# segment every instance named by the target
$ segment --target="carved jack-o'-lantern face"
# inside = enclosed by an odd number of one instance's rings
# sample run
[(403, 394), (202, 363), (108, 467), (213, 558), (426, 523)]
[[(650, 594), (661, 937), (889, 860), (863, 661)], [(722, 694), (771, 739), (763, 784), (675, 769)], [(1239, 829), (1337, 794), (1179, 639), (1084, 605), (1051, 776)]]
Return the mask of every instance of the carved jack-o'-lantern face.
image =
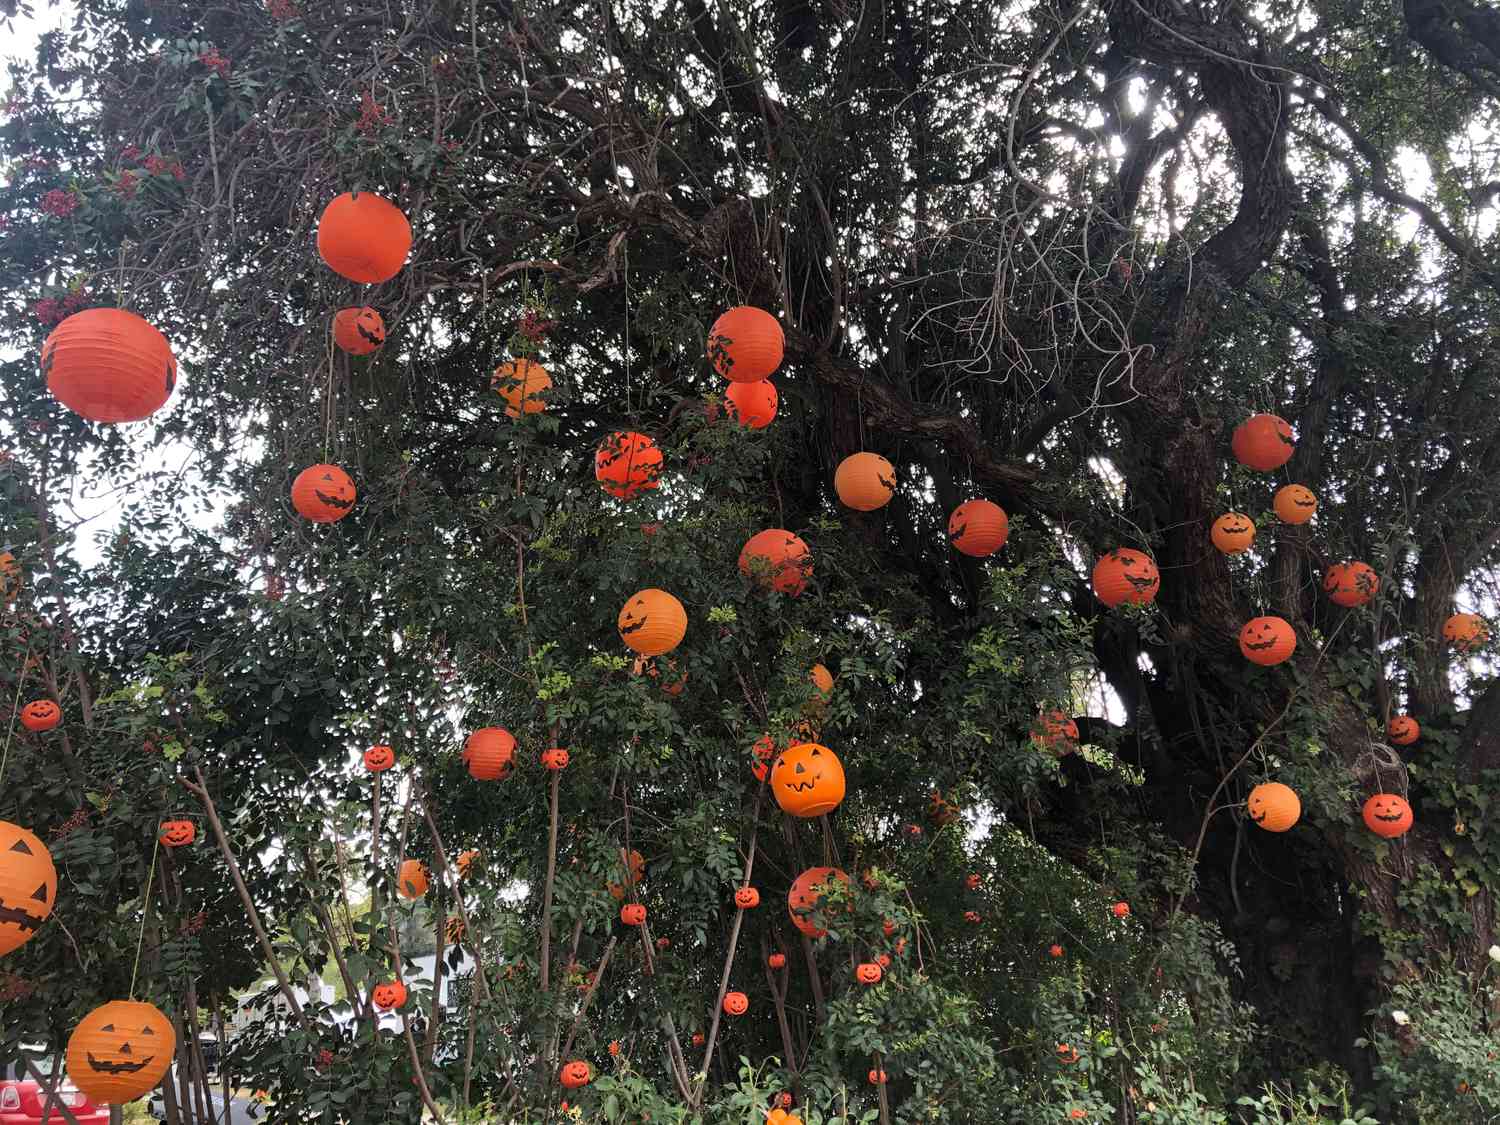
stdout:
[(363, 754), (363, 765), (366, 770), (373, 773), (378, 773), (390, 769), (395, 763), (395, 755), (392, 747), (384, 745), (378, 745), (370, 748)]
[(196, 827), (191, 820), (181, 819), (163, 821), (159, 827), (159, 841), (164, 847), (172, 848), (190, 845), (196, 840)]
[(1413, 821), (1413, 812), (1408, 802), (1398, 794), (1380, 793), (1369, 798), (1362, 809), (1363, 820), (1371, 832), (1385, 838), (1393, 838), (1401, 836), (1411, 828)]
[(591, 1071), (588, 1063), (580, 1060), (567, 1061), (561, 1069), (560, 1076), (561, 1085), (569, 1089), (576, 1089), (588, 1084), (591, 1078)]
[(757, 888), (751, 887), (742, 887), (736, 891), (734, 898), (736, 906), (742, 909), (749, 909), (757, 907), (760, 902), (760, 896)]
[(635, 652), (648, 657), (662, 655), (676, 648), (685, 636), (687, 625), (687, 615), (682, 603), (672, 594), (656, 588), (648, 588), (640, 591), (624, 604), (617, 619), (617, 630), (623, 642)]
[(749, 1004), (746, 994), (736, 991), (726, 993), (723, 1003), (723, 1009), (728, 1015), (735, 1016), (743, 1015), (748, 1010)]
[(408, 991), (403, 982), (396, 980), (382, 983), (376, 986), (372, 993), (372, 1000), (375, 1006), (382, 1011), (388, 1011), (400, 1009), (405, 1004), (408, 997)]
[(55, 701), (44, 699), (30, 702), (23, 707), (20, 713), (22, 723), (29, 731), (42, 732), (55, 728), (61, 720), (61, 711)]
[(632, 903), (621, 907), (620, 918), (622, 923), (629, 926), (639, 926), (645, 923), (647, 915), (646, 907), (638, 903)]
[(1405, 746), (1416, 742), (1420, 735), (1420, 727), (1418, 721), (1408, 715), (1396, 715), (1389, 721), (1387, 731), (1388, 737), (1393, 744)]
[(1279, 489), (1273, 499), (1273, 507), (1277, 515), (1285, 524), (1298, 525), (1308, 522), (1317, 510), (1317, 497), (1311, 490), (1300, 484), (1290, 484)]
[(1120, 548), (1107, 553), (1096, 563), (1092, 576), (1093, 587), (1096, 595), (1102, 603), (1111, 608), (1124, 604), (1147, 604), (1153, 601), (1160, 589), (1160, 573), (1154, 561), (1142, 551)]
[(67, 1050), (67, 1073), (70, 1080), (93, 1101), (109, 1104), (127, 1103), (155, 1086), (166, 1073), (175, 1052), (176, 1032), (170, 1020), (152, 1004), (133, 1001), (112, 1001), (93, 1010), (82, 1019), (69, 1038)]
[(291, 491), (293, 505), (299, 514), (312, 521), (322, 523), (336, 522), (349, 514), (353, 509), (358, 493), (351, 477), (339, 466), (328, 464), (317, 464), (303, 470), (295, 479)]
[(0, 957), (12, 951), (35, 935), (54, 907), (57, 890), (57, 874), (49, 852), (38, 837), (16, 824), (0, 820)]
[(1247, 813), (1252, 822), (1264, 830), (1277, 833), (1289, 830), (1299, 820), (1301, 810), (1300, 799), (1290, 787), (1278, 782), (1266, 782), (1253, 787), (1247, 799)]
[(1286, 660), (1294, 653), (1296, 646), (1296, 633), (1288, 622), (1277, 616), (1254, 617), (1242, 627), (1239, 636), (1239, 644), (1243, 655), (1254, 664), (1265, 666), (1276, 665)]
[(865, 962), (858, 965), (855, 972), (856, 978), (861, 984), (870, 985), (876, 984), (882, 979), (883, 971), (880, 965), (874, 962)]
[(566, 749), (558, 748), (551, 748), (541, 754), (540, 761), (544, 768), (550, 771), (556, 771), (566, 768), (570, 759), (569, 753)]
[(771, 772), (771, 789), (782, 810), (799, 817), (814, 817), (831, 811), (842, 801), (846, 790), (845, 774), (839, 758), (828, 748), (816, 743), (799, 743), (789, 747), (776, 759)]
[(339, 310), (333, 318), (333, 333), (335, 342), (340, 349), (352, 355), (361, 356), (371, 353), (385, 342), (386, 331), (382, 316), (377, 310), (368, 306), (354, 306)]
[(1238, 554), (1247, 550), (1252, 546), (1256, 532), (1255, 524), (1248, 516), (1238, 512), (1229, 512), (1219, 517), (1211, 527), (1210, 538), (1216, 549), (1225, 554)]

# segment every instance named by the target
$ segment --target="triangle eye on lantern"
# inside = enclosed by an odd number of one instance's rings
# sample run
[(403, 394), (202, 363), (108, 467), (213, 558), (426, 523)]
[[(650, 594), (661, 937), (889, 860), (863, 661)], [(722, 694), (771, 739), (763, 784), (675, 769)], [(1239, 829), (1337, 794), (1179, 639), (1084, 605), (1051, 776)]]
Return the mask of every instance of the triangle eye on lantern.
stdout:
[(30, 855), (34, 854), (24, 840), (17, 840), (15, 844), (12, 846), (11, 850), (26, 855)]

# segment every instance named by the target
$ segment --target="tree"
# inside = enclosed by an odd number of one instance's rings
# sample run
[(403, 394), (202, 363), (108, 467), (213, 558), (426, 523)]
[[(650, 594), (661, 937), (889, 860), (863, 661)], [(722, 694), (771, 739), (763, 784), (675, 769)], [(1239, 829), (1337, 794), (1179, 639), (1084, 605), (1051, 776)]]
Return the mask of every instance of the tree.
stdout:
[[(88, 0), (20, 66), (0, 139), (17, 165), (1, 194), (6, 321), (4, 508), (25, 581), (7, 624), (6, 688), (63, 702), (59, 733), (13, 735), (0, 815), (51, 835), (63, 878), (53, 924), (7, 960), (6, 1039), (61, 1043), (83, 1011), (138, 984), (188, 1030), (271, 964), (290, 982), (333, 963), (361, 1018), (345, 1040), (310, 1000), (283, 1034), (245, 1037), (232, 1064), (290, 1120), (416, 1120), (421, 1109), (546, 1121), (564, 1098), (605, 1120), (758, 1120), (784, 1090), (805, 1121), (1281, 1120), (1275, 1098), (1348, 1095), (1389, 1121), (1484, 1120), (1500, 1106), (1489, 973), (1500, 871), (1487, 843), (1500, 702), (1489, 639), (1457, 654), (1441, 633), (1454, 610), (1493, 610), (1497, 542), (1495, 107), (1500, 31), (1490, 10), (1461, 1), (1228, 7), (1180, 3), (609, 3), (139, 6)], [(134, 308), (170, 338), (184, 374), (169, 406), (141, 429), (87, 426), (49, 397), (35, 357), (52, 326), (81, 307)], [(757, 432), (734, 425), (704, 346), (714, 318), (737, 304), (772, 310), (786, 334), (776, 422)], [(350, 189), (393, 199), (414, 225), (411, 257), (393, 281), (356, 288), (318, 261), (314, 234), (326, 203)], [(481, 969), (446, 1019), (420, 986), (404, 1010), (421, 1034), (380, 1033), (363, 998), (402, 969), (403, 926), (422, 908), (441, 961), (451, 909)], [(786, 818), (751, 769), (763, 734), (779, 746), (813, 735), (844, 761), (849, 796), (825, 819)], [(641, 587), (668, 589), (687, 607), (687, 641), (635, 670), (614, 623)], [(665, 455), (660, 487), (620, 501), (589, 479), (595, 451), (617, 431), (649, 433)], [(795, 596), (736, 573), (741, 544), (763, 528), (789, 528), (811, 546), (811, 586)], [(294, 475), (324, 461), (348, 470), (360, 494), (351, 516), (324, 528), (298, 519), (286, 499)], [(1116, 546), (1154, 557), (1162, 584), (1153, 604), (1107, 610), (1089, 587), (1093, 564)], [(859, 450), (886, 456), (898, 481), (888, 506), (863, 514), (838, 503), (832, 473)], [(1296, 452), (1272, 474), (1235, 463), (1230, 431), (1258, 411), (1292, 422)], [(971, 496), (1005, 508), (1011, 537), (990, 560), (955, 552), (946, 521)], [(783, 906), (792, 879), (814, 864), (850, 873), (820, 901), (828, 937), (805, 942)], [(507, 418), (491, 373), (521, 357), (551, 372), (545, 411)], [(505, 726), (520, 743), (508, 778), (476, 782), (459, 757), (469, 732)], [(1303, 819), (1285, 835), (1247, 825), (1244, 797), (1262, 779), (1293, 786)], [(1296, 655), (1271, 669), (1246, 662), (1236, 636), (1260, 614), (1296, 628)], [(366, 359), (332, 346), (333, 312), (366, 304), (383, 317), (385, 343)], [(119, 520), (86, 564), (73, 493), (118, 488)], [(1391, 842), (1365, 830), (1359, 808), (1377, 790), (1409, 796), (1417, 825)], [(1367, 607), (1334, 606), (1321, 591), (1329, 565), (1368, 563), (1380, 587)], [(1232, 557), (1211, 548), (1208, 527), (1230, 509), (1256, 518), (1255, 547)], [(161, 857), (155, 823), (174, 811), (200, 818), (202, 844)], [(1312, 524), (1279, 524), (1271, 494), (1291, 482), (1318, 495)], [(395, 893), (403, 857), (432, 870), (426, 909)], [(357, 754), (377, 742), (399, 752), (394, 774), (365, 774)], [(563, 1061), (588, 1060), (598, 1078), (580, 1092), (557, 1089)], [(1400, 753), (1384, 740), (1394, 715), (1418, 719), (1421, 741)], [(1066, 755), (1038, 716), (1073, 717), (1082, 749)], [(852, 972), (880, 954), (892, 962), (869, 989)], [(747, 1015), (720, 1016), (728, 990), (749, 995)], [(644, 927), (620, 922), (621, 900), (647, 906)], [(827, 698), (808, 676), (816, 662), (837, 674)], [(731, 895), (748, 882), (764, 903), (740, 912)], [(170, 1112), (194, 1118), (186, 1080)]]

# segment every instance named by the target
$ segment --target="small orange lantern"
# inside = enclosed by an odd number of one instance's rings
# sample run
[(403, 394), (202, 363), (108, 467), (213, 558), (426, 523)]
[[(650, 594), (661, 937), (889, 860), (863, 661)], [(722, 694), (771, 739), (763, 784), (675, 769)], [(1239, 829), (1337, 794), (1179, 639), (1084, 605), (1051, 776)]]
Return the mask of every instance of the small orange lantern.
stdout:
[(461, 759), (474, 779), (484, 781), (504, 780), (513, 768), (516, 745), (514, 737), (505, 728), (487, 727), (475, 731), (467, 738)]
[(191, 845), (196, 840), (196, 826), (191, 820), (181, 819), (162, 821), (159, 827), (159, 841), (164, 847), (173, 848)]
[(412, 230), (406, 216), (391, 202), (368, 192), (341, 194), (328, 204), (319, 220), (317, 242), (320, 255), (330, 268), (351, 281), (369, 284), (384, 282), (395, 276), (404, 265), (412, 244)]
[(617, 623), (619, 635), (627, 647), (645, 656), (660, 656), (675, 649), (684, 638), (687, 627), (687, 615), (682, 603), (672, 594), (656, 588), (649, 588), (640, 591), (627, 601), (620, 612)]
[(1413, 817), (1411, 806), (1404, 798), (1396, 794), (1380, 793), (1369, 798), (1363, 807), (1362, 813), (1363, 819), (1370, 831), (1384, 838), (1396, 838), (1406, 833), (1412, 827)]
[(822, 938), (828, 931), (812, 921), (811, 913), (817, 909), (823, 886), (834, 880), (842, 881), (847, 887), (850, 881), (846, 873), (839, 869), (826, 866), (807, 868), (792, 884), (789, 892), (788, 907), (792, 921), (799, 931), (811, 938)]
[(1211, 527), (1210, 538), (1216, 549), (1225, 554), (1239, 554), (1249, 549), (1253, 543), (1256, 532), (1255, 524), (1248, 516), (1238, 512), (1229, 512), (1219, 517)]
[(314, 522), (329, 523), (341, 520), (352, 511), (357, 497), (357, 491), (351, 477), (341, 468), (333, 464), (319, 463), (304, 469), (294, 480), (291, 491), (292, 504), (299, 514)]
[(803, 592), (812, 573), (813, 565), (807, 544), (799, 537), (785, 529), (769, 529), (760, 532), (750, 538), (742, 549), (738, 562), (740, 572), (747, 577), (755, 577), (776, 591), (794, 596)]
[(368, 306), (354, 306), (339, 310), (333, 318), (333, 334), (335, 343), (341, 350), (356, 356), (366, 355), (374, 351), (384, 343), (386, 334), (383, 318), (377, 310)]
[(40, 699), (28, 703), (19, 711), (22, 724), (28, 731), (43, 732), (51, 730), (59, 725), (62, 715), (60, 707), (51, 699)]
[(18, 948), (37, 933), (54, 908), (57, 897), (57, 874), (50, 853), (40, 839), (28, 830), (10, 822), (0, 820), (0, 908), (0, 957)]
[(843, 767), (837, 755), (829, 748), (816, 743), (805, 742), (791, 745), (777, 757), (771, 771), (771, 788), (779, 806), (790, 815), (805, 818), (818, 816), (833, 810), (843, 799), (847, 790)]
[(1311, 490), (1300, 484), (1290, 484), (1279, 489), (1273, 499), (1273, 507), (1278, 517), (1285, 523), (1291, 525), (1298, 525), (1306, 523), (1313, 517), (1317, 508), (1317, 497)]
[(784, 333), (776, 318), (766, 311), (750, 306), (738, 306), (728, 310), (719, 317), (710, 330), (707, 342), (707, 354), (716, 371), (723, 377), (735, 383), (752, 383), (766, 380), (781, 364), (784, 354)]
[(416, 859), (405, 859), (400, 866), (397, 883), (399, 896), (411, 900), (416, 900), (424, 897), (429, 888), (429, 878), (426, 866)]
[(1416, 742), (1420, 735), (1420, 727), (1418, 721), (1411, 716), (1402, 714), (1393, 717), (1388, 721), (1387, 732), (1388, 737), (1393, 744), (1403, 746), (1410, 745)]
[(1296, 635), (1291, 625), (1281, 617), (1272, 615), (1253, 618), (1240, 630), (1239, 642), (1242, 653), (1252, 663), (1263, 666), (1277, 665), (1288, 659), (1296, 649)]
[(1466, 653), (1482, 647), (1489, 639), (1487, 622), (1477, 614), (1465, 613), (1455, 613), (1446, 620), (1442, 628), (1442, 636), (1459, 651)]
[(1299, 796), (1290, 787), (1278, 782), (1267, 782), (1256, 785), (1247, 798), (1247, 813), (1251, 821), (1264, 830), (1276, 833), (1285, 832), (1295, 825), (1300, 817), (1301, 807)]
[(760, 905), (760, 897), (757, 887), (746, 886), (740, 888), (735, 892), (734, 899), (736, 906), (740, 909), (752, 909)]
[(620, 919), (623, 924), (634, 927), (643, 925), (646, 921), (647, 913), (645, 906), (638, 903), (631, 903), (623, 906), (620, 911)]
[(776, 417), (779, 399), (775, 387), (767, 380), (755, 382), (735, 382), (730, 384), (725, 393), (725, 408), (729, 416), (740, 424), (753, 430), (759, 430), (769, 426)]
[(506, 401), (505, 414), (514, 419), (523, 414), (531, 414), (546, 410), (546, 401), (541, 397), (553, 386), (551, 376), (541, 364), (524, 357), (500, 364), (495, 370), (491, 379), (491, 387)]
[(949, 538), (955, 550), (972, 557), (986, 557), (999, 550), (1008, 538), (1008, 515), (1000, 506), (982, 498), (963, 502), (951, 513), (948, 525)]
[(175, 386), (178, 366), (167, 339), (143, 318), (124, 309), (97, 308), (76, 312), (59, 323), (42, 345), (40, 367), (52, 396), (83, 418), (104, 424), (143, 420), (164, 405)]
[(893, 465), (885, 458), (875, 453), (861, 452), (845, 458), (837, 467), (834, 479), (834, 488), (841, 502), (850, 508), (864, 512), (874, 511), (885, 506), (895, 493), (896, 475)]
[(395, 763), (395, 755), (393, 750), (390, 746), (378, 745), (370, 748), (365, 751), (362, 759), (364, 767), (368, 772), (377, 773), (387, 770), (393, 767)]
[(1336, 563), (1330, 566), (1324, 576), (1323, 587), (1333, 602), (1341, 607), (1355, 607), (1367, 604), (1378, 593), (1379, 581), (1376, 572), (1365, 563), (1358, 560), (1344, 563)]
[(739, 1016), (745, 1014), (749, 1006), (748, 997), (743, 992), (731, 991), (724, 996), (723, 1009), (725, 1013), (731, 1016)]
[(646, 435), (629, 431), (614, 432), (602, 442), (595, 454), (595, 477), (607, 493), (621, 499), (632, 499), (639, 491), (657, 489), (664, 459), (663, 455), (653, 439)]
[(1160, 573), (1154, 561), (1143, 552), (1125, 548), (1117, 548), (1102, 556), (1095, 565), (1092, 575), (1092, 582), (1095, 595), (1107, 607), (1114, 608), (1122, 604), (1148, 604), (1154, 600), (1160, 588)]
[(1275, 414), (1255, 414), (1237, 427), (1232, 435), (1231, 448), (1233, 455), (1241, 464), (1258, 471), (1271, 471), (1284, 465), (1291, 457), (1296, 446), (1291, 425)]
[(560, 1083), (567, 1089), (576, 1089), (586, 1085), (591, 1081), (591, 1068), (587, 1062), (579, 1060), (568, 1061), (560, 1070)]
[(93, 1009), (79, 1022), (67, 1041), (66, 1070), (68, 1079), (83, 1095), (101, 1105), (119, 1105), (132, 1101), (156, 1086), (165, 1076), (173, 1060), (177, 1042), (174, 1024), (151, 1003), (117, 999)]

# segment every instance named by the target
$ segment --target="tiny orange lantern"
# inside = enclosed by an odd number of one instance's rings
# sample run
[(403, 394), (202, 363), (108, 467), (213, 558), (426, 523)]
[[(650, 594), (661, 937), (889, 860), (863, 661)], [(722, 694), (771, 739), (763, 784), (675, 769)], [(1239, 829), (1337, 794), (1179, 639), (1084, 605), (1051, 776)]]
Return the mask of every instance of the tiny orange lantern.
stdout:
[(768, 960), (769, 967), (774, 970), (779, 970), (785, 967), (787, 963), (787, 959), (785, 954), (777, 952), (769, 955)]
[(741, 425), (754, 430), (759, 430), (769, 426), (776, 416), (778, 407), (778, 394), (773, 384), (766, 380), (755, 382), (735, 382), (730, 384), (725, 393), (725, 408), (729, 416)]
[(1096, 597), (1107, 607), (1114, 608), (1122, 604), (1148, 604), (1154, 600), (1160, 588), (1160, 573), (1154, 561), (1143, 552), (1125, 548), (1117, 548), (1102, 556), (1095, 565), (1092, 575), (1092, 584)]
[(164, 405), (176, 384), (177, 364), (168, 341), (156, 328), (134, 313), (121, 309), (97, 308), (77, 312), (60, 322), (42, 345), (40, 366), (50, 393), (65, 406), (85, 419), (105, 424), (143, 420)]
[(549, 372), (539, 363), (523, 357), (499, 365), (492, 374), (491, 387), (506, 401), (505, 414), (512, 418), (545, 410), (546, 402), (541, 396), (550, 390), (553, 384)]
[(580, 1088), (588, 1084), (591, 1079), (591, 1067), (586, 1061), (578, 1060), (573, 1060), (564, 1064), (560, 1072), (560, 1081), (565, 1088), (572, 1089)]
[(963, 502), (951, 513), (948, 525), (948, 534), (953, 547), (959, 552), (972, 557), (986, 557), (999, 550), (1008, 538), (1008, 515), (1000, 506), (982, 498)]
[(1406, 746), (1416, 742), (1420, 735), (1420, 727), (1418, 721), (1411, 716), (1402, 714), (1393, 717), (1388, 721), (1387, 734), (1391, 742), (1396, 745)]
[(687, 615), (682, 603), (672, 594), (656, 588), (649, 588), (640, 591), (627, 601), (620, 612), (617, 623), (619, 635), (627, 647), (645, 656), (662, 655), (675, 649), (684, 638), (687, 626)]
[(514, 737), (505, 728), (485, 727), (475, 731), (467, 738), (461, 759), (474, 779), (484, 781), (502, 780), (508, 777), (514, 763), (516, 744)]
[(820, 663), (816, 663), (811, 667), (809, 675), (816, 689), (825, 697), (829, 696), (832, 692), (834, 687), (834, 677), (827, 667)]
[(771, 771), (771, 788), (779, 806), (790, 815), (806, 818), (818, 816), (833, 810), (845, 797), (846, 781), (841, 761), (831, 749), (816, 743), (795, 743), (777, 757)]
[(1263, 616), (1252, 619), (1243, 626), (1239, 634), (1239, 644), (1243, 655), (1251, 662), (1263, 666), (1272, 666), (1282, 663), (1292, 655), (1296, 648), (1296, 635), (1291, 625), (1285, 620), (1277, 616)]
[(1030, 735), (1032, 742), (1041, 749), (1047, 750), (1061, 757), (1076, 751), (1080, 735), (1076, 721), (1062, 710), (1050, 710), (1039, 716)]
[(426, 866), (416, 859), (406, 859), (401, 864), (398, 875), (398, 892), (400, 896), (409, 900), (415, 900), (424, 897), (429, 887), (429, 878)]
[(1291, 457), (1296, 446), (1291, 425), (1275, 414), (1255, 414), (1235, 429), (1231, 443), (1232, 453), (1241, 464), (1258, 471), (1271, 471), (1284, 465)]
[(643, 925), (646, 921), (647, 913), (645, 906), (638, 903), (631, 903), (623, 906), (620, 911), (620, 919), (623, 924), (634, 927)]
[(739, 889), (735, 892), (734, 899), (736, 906), (741, 909), (749, 909), (757, 907), (760, 903), (760, 896), (757, 888), (748, 886)]
[(632, 499), (639, 491), (657, 489), (664, 459), (663, 455), (653, 439), (644, 434), (627, 431), (611, 433), (600, 445), (595, 456), (595, 477), (607, 493), (621, 499)]
[(370, 354), (385, 342), (386, 332), (382, 316), (377, 310), (368, 306), (353, 306), (338, 310), (333, 319), (333, 335), (335, 343), (340, 349), (352, 355), (361, 356)]
[(1124, 919), (1130, 916), (1131, 911), (1128, 902), (1120, 901), (1114, 904), (1111, 909), (1113, 916), (1118, 919)]
[(385, 771), (393, 767), (395, 763), (395, 755), (392, 747), (385, 745), (370, 746), (364, 753), (362, 759), (364, 767), (368, 772), (377, 773)]
[(1064, 956), (1064, 947), (1060, 944), (1054, 943), (1048, 948), (1049, 956), (1054, 959), (1058, 959)]
[(35, 732), (43, 732), (51, 730), (59, 725), (62, 715), (60, 708), (55, 702), (49, 699), (31, 701), (21, 708), (20, 717), (23, 726), (28, 730)]
[(164, 847), (173, 848), (190, 845), (196, 840), (196, 826), (191, 820), (183, 819), (175, 819), (162, 822), (159, 826), (159, 841)]
[(1291, 525), (1298, 525), (1306, 523), (1313, 517), (1317, 508), (1317, 497), (1311, 490), (1300, 484), (1290, 484), (1278, 489), (1273, 499), (1273, 507), (1278, 517), (1285, 523)]
[(570, 760), (569, 752), (562, 748), (552, 748), (543, 752), (540, 757), (541, 765), (549, 771), (558, 771), (567, 767)]
[(784, 354), (784, 333), (776, 318), (766, 311), (750, 306), (738, 306), (728, 310), (717, 319), (710, 330), (707, 341), (707, 354), (716, 371), (723, 377), (735, 383), (753, 383), (765, 380), (780, 367)]
[(982, 923), (982, 915), (976, 910), (971, 909), (965, 911), (963, 916), (966, 922), (976, 925)]
[(1238, 554), (1247, 550), (1252, 546), (1256, 532), (1255, 524), (1248, 516), (1238, 512), (1230, 512), (1221, 516), (1213, 523), (1210, 533), (1211, 540), (1216, 549), (1225, 554)]
[(887, 459), (874, 453), (860, 452), (845, 458), (837, 467), (834, 479), (834, 488), (841, 502), (850, 508), (864, 512), (874, 511), (885, 506), (895, 493), (896, 479), (895, 469)]
[(880, 1069), (871, 1069), (868, 1073), (868, 1080), (871, 1085), (881, 1085), (887, 1083), (887, 1076), (885, 1071)]
[(320, 463), (304, 469), (294, 480), (291, 491), (292, 504), (299, 514), (313, 522), (329, 523), (341, 520), (352, 511), (358, 494), (353, 481), (345, 471), (336, 465)]
[(1395, 838), (1404, 834), (1411, 828), (1413, 821), (1413, 812), (1408, 802), (1398, 794), (1380, 793), (1369, 798), (1363, 807), (1362, 814), (1364, 822), (1373, 833), (1385, 838)]
[(742, 992), (732, 991), (725, 994), (723, 1005), (724, 1012), (731, 1016), (739, 1016), (745, 1014), (749, 1006), (748, 997)]
[(1264, 830), (1276, 833), (1285, 832), (1295, 825), (1300, 818), (1301, 808), (1300, 799), (1293, 789), (1279, 782), (1267, 782), (1256, 785), (1247, 798), (1247, 812), (1251, 821)]
[(741, 575), (753, 577), (776, 591), (794, 596), (803, 592), (812, 574), (813, 564), (807, 544), (798, 536), (784, 529), (768, 529), (755, 534), (746, 542), (739, 556), (738, 565)]
[(328, 204), (319, 220), (317, 242), (320, 255), (331, 270), (352, 281), (368, 284), (384, 282), (395, 276), (404, 265), (412, 244), (412, 229), (406, 217), (392, 202), (368, 192), (341, 194)]
[(1446, 620), (1442, 628), (1442, 636), (1459, 651), (1467, 653), (1483, 646), (1488, 640), (1488, 627), (1484, 619), (1477, 614), (1465, 613), (1455, 613)]
[(792, 884), (789, 892), (788, 906), (792, 921), (799, 931), (811, 938), (820, 938), (826, 934), (827, 930), (818, 925), (810, 916), (813, 911), (817, 910), (823, 887), (834, 879), (849, 885), (849, 877), (841, 869), (825, 866), (807, 868)]
[(28, 830), (10, 822), (0, 820), (0, 909), (0, 957), (18, 948), (37, 933), (54, 908), (57, 896), (57, 874), (50, 853), (40, 839)]
[(884, 974), (879, 964), (872, 962), (863, 962), (856, 967), (855, 975), (858, 982), (868, 986), (879, 982)]
[(1323, 581), (1323, 588), (1333, 602), (1341, 607), (1357, 607), (1368, 603), (1379, 590), (1379, 579), (1373, 568), (1361, 561), (1332, 564), (1326, 572)]

